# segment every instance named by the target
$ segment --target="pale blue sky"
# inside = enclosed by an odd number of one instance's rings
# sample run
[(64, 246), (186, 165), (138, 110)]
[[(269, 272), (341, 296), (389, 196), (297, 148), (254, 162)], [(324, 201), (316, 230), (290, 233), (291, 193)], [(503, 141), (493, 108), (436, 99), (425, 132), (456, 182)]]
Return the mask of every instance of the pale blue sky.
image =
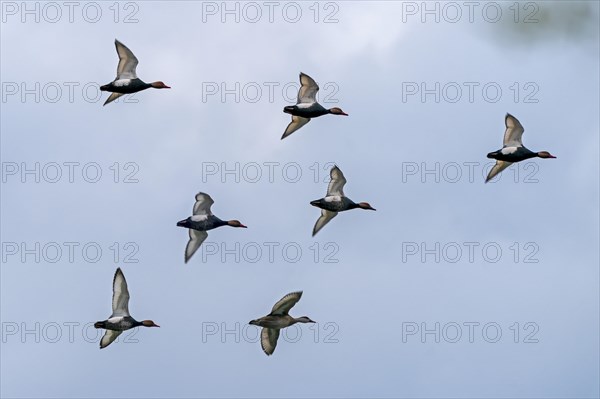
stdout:
[[(298, 3), (303, 15), (297, 23), (287, 22), (280, 11), (291, 3), (280, 3), (270, 24), (265, 6), (257, 23), (205, 14), (215, 3), (187, 2), (122, 3), (117, 24), (111, 3), (99, 3), (103, 14), (97, 23), (86, 22), (77, 7), (71, 24), (66, 8), (56, 24), (49, 8), (39, 22), (4, 2), (1, 53), (2, 89), (1, 154), (3, 162), (1, 304), (2, 336), (2, 397), (510, 397), (599, 397), (599, 254), (599, 46), (597, 2), (521, 2), (515, 24), (513, 2), (502, 3), (503, 17), (497, 23), (487, 22), (477, 7), (471, 23), (465, 7), (457, 23), (441, 2), (439, 24), (431, 14), (421, 23), (420, 3), (350, 1), (320, 4), (317, 24), (313, 2)], [(265, 93), (255, 102), (202, 95), (207, 84), (235, 86), (295, 83), (301, 70), (329, 88), (348, 117), (323, 116), (281, 142), (280, 138), (290, 118), (281, 111), (288, 102), (277, 88), (272, 102)], [(248, 230), (223, 228), (210, 232), (207, 245), (264, 249), (257, 262), (249, 262), (255, 252), (240, 253), (240, 262), (199, 251), (186, 266), (182, 260), (188, 233), (174, 224), (189, 215), (197, 191), (211, 193), (218, 217), (242, 220)], [(83, 339), (84, 326), (110, 315), (111, 283), (116, 266), (122, 266), (131, 294), (130, 310), (137, 319), (153, 319), (161, 329), (140, 329), (133, 337), (138, 343), (117, 342), (100, 352), (97, 339)], [(116, 67), (115, 37), (127, 45), (139, 58), (138, 75), (146, 81), (163, 80), (172, 90), (149, 90), (136, 95), (137, 103), (114, 103), (102, 108), (106, 95), (91, 103), (80, 91), (85, 85), (112, 81)], [(299, 342), (281, 339), (273, 357), (264, 356), (248, 321), (268, 313), (274, 302), (295, 289), (305, 293), (291, 313), (318, 321), (316, 331), (302, 324)], [(525, 127), (524, 144), (534, 151), (549, 150), (557, 160), (534, 160), (520, 166), (517, 183), (510, 168), (497, 183), (483, 184), (487, 153), (501, 147), (505, 112), (513, 113)], [(348, 179), (345, 191), (352, 200), (370, 202), (378, 212), (351, 211), (337, 217), (314, 238), (309, 235), (320, 212), (308, 203), (325, 195), (327, 164), (335, 162)], [(232, 169), (237, 161), (241, 167), (268, 162), (299, 165), (303, 178), (292, 184), (279, 175), (253, 182), (203, 173), (214, 162)], [(403, 87), (436, 84), (449, 87), (476, 85), (474, 101), (434, 101), (434, 95), (403, 98)], [(50, 174), (53, 162), (63, 165), (63, 177), (56, 183), (8, 174), (13, 166), (33, 168), (36, 162)], [(32, 95), (9, 94), (15, 88), (36, 86), (77, 85), (71, 103), (66, 89), (55, 104), (49, 91), (36, 103)], [(475, 180), (463, 177), (456, 182), (420, 174), (423, 169), (460, 167), (466, 173), (465, 162), (474, 162)], [(87, 183), (79, 172), (70, 184), (64, 162), (97, 163), (103, 174), (98, 183)], [(453, 252), (442, 253), (439, 263), (430, 255), (405, 253), (422, 243), (428, 248), (463, 248), (456, 263)], [(37, 264), (29, 254), (23, 263), (12, 242), (33, 248), (36, 242), (47, 249)], [(402, 335), (405, 329), (424, 324), (429, 330), (440, 324), (440, 338)], [(489, 322), (503, 331), (497, 343), (488, 343), (481, 330)], [(486, 101), (479, 89), (487, 84), (503, 89), (497, 102)], [(85, 245), (103, 249), (97, 262), (86, 261), (80, 250)], [(136, 183), (124, 183), (127, 162), (137, 165)], [(280, 248), (301, 248), (302, 254), (294, 264)], [(480, 250), (485, 246), (503, 251), (496, 263)], [(34, 334), (21, 336), (23, 326), (32, 330), (39, 323), (39, 344)], [(447, 342), (458, 324), (463, 333), (457, 343)], [(53, 243), (58, 243), (64, 252), (51, 264)], [(125, 263), (122, 256), (136, 249), (137, 263)], [(72, 263), (64, 242), (78, 243)], [(54, 323), (59, 323), (62, 335), (52, 344)], [(469, 343), (467, 323), (479, 323)], [(72, 343), (65, 323), (76, 323)], [(120, 23), (132, 11), (138, 23)], [(473, 262), (468, 258), (467, 245), (475, 246)], [(240, 334), (221, 336), (223, 326)], [(277, 245), (271, 262), (266, 246)], [(322, 23), (331, 12), (338, 23)], [(538, 22), (522, 23), (531, 12)], [(338, 263), (325, 262), (332, 250)], [(217, 335), (205, 335), (214, 326), (220, 327)], [(115, 161), (121, 172), (113, 183)], [(402, 174), (416, 165), (417, 175)], [(537, 182), (524, 183), (529, 172)], [(117, 261), (112, 245), (121, 247)], [(523, 342), (532, 330), (534, 342)]]

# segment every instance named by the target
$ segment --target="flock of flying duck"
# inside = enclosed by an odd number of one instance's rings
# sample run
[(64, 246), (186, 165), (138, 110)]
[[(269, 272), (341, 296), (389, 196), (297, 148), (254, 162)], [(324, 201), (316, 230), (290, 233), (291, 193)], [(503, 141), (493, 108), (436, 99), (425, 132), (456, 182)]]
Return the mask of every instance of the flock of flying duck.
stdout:
[[(113, 281), (112, 315), (106, 320), (97, 322), (93, 326), (107, 330), (100, 341), (100, 348), (104, 348), (114, 341), (123, 331), (140, 326), (149, 327), (160, 327), (151, 320), (137, 321), (128, 313), (129, 294), (126, 281), (121, 269), (117, 268)], [(195, 197), (196, 201), (193, 207), (192, 216), (178, 222), (177, 226), (187, 228), (189, 233), (189, 240), (186, 246), (184, 259), (186, 264), (208, 236), (207, 231), (223, 226), (247, 228), (238, 220), (225, 221), (213, 215), (210, 209), (214, 201), (208, 194), (200, 192)], [(505, 130), (502, 149), (488, 153), (486, 157), (497, 160), (486, 179), (486, 183), (513, 163), (536, 157), (543, 158), (557, 158), (546, 151), (534, 152), (523, 146), (522, 139), (524, 128), (515, 117), (507, 113), (505, 117)], [(315, 100), (319, 87), (310, 76), (300, 72), (300, 87), (296, 104), (284, 107), (283, 112), (293, 115), (281, 138), (284, 139), (308, 123), (311, 119), (328, 114), (348, 116), (338, 106), (327, 110)], [(115, 39), (119, 61), (116, 78), (108, 84), (101, 86), (99, 90), (111, 92), (104, 106), (123, 95), (134, 93), (150, 88), (163, 89), (171, 88), (161, 81), (147, 83), (138, 78), (136, 72), (138, 60), (128, 47)], [(279, 330), (297, 323), (315, 323), (306, 316), (295, 318), (289, 315), (289, 310), (301, 299), (302, 291), (287, 294), (272, 307), (271, 313), (248, 323), (262, 327), (261, 336), (261, 347), (268, 356), (274, 352), (279, 335)], [(322, 211), (313, 228), (312, 235), (316, 235), (324, 226), (340, 212), (358, 208), (366, 210), (375, 210), (368, 202), (356, 203), (346, 196), (343, 190), (346, 180), (339, 167), (335, 166), (330, 171), (330, 181), (325, 197), (309, 202)]]

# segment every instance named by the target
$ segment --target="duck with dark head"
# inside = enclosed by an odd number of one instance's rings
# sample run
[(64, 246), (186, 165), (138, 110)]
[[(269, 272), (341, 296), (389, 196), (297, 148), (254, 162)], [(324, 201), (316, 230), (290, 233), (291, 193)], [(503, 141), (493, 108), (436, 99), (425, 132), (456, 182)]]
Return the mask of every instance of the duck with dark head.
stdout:
[(496, 176), (513, 163), (537, 157), (544, 159), (550, 159), (557, 158), (547, 151), (534, 152), (526, 148), (522, 143), (522, 137), (524, 129), (519, 120), (507, 112), (505, 119), (505, 125), (506, 129), (504, 134), (503, 143), (503, 148), (487, 154), (487, 158), (495, 159), (496, 163), (489, 172), (485, 181), (487, 183)]
[(177, 222), (177, 226), (189, 229), (189, 240), (186, 246), (184, 260), (186, 264), (203, 242), (208, 236), (207, 231), (223, 226), (227, 226), (239, 228), (248, 228), (238, 220), (231, 220), (225, 221), (213, 215), (210, 208), (214, 202), (210, 195), (200, 192), (195, 197), (196, 201), (193, 207), (193, 215)]
[(341, 108), (335, 107), (327, 109), (317, 102), (316, 97), (319, 88), (315, 81), (309, 76), (300, 72), (300, 80), (301, 86), (298, 93), (297, 104), (284, 107), (283, 112), (292, 115), (292, 120), (288, 125), (281, 138), (284, 139), (309, 122), (313, 118), (329, 114), (348, 116)]
[(113, 280), (112, 315), (106, 320), (94, 323), (94, 327), (98, 329), (107, 329), (100, 342), (100, 349), (107, 347), (124, 331), (141, 326), (146, 327), (161, 327), (151, 320), (138, 321), (130, 316), (128, 307), (129, 299), (129, 294), (126, 280), (121, 269), (117, 267)]
[(135, 93), (149, 88), (162, 89), (171, 89), (164, 82), (160, 81), (149, 83), (143, 81), (137, 77), (136, 70), (138, 63), (137, 59), (130, 49), (120, 42), (115, 39), (115, 45), (119, 58), (119, 62), (117, 70), (117, 77), (111, 82), (100, 87), (100, 91), (107, 91), (112, 93), (108, 98), (104, 104), (105, 105), (115, 100), (125, 94)]
[(346, 180), (341, 170), (335, 165), (330, 172), (330, 183), (329, 183), (326, 196), (320, 199), (311, 201), (310, 204), (321, 209), (321, 214), (314, 226), (312, 235), (314, 236), (332, 219), (340, 212), (358, 208), (366, 210), (377, 210), (366, 202), (362, 202), (356, 203), (349, 198), (345, 196), (343, 190)]

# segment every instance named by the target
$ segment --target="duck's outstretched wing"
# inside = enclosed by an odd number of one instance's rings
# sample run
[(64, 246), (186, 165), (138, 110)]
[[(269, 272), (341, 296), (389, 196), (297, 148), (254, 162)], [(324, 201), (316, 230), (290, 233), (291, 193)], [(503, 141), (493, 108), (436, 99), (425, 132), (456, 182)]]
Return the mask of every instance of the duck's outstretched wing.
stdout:
[(124, 95), (125, 94), (121, 93), (112, 92), (103, 105), (104, 106), (110, 103), (120, 97)]
[(316, 95), (319, 89), (319, 87), (315, 81), (309, 76), (301, 72), (300, 75), (300, 80), (301, 86), (298, 93), (297, 104), (304, 103), (316, 103)]
[(314, 226), (312, 234), (313, 237), (332, 219), (336, 216), (337, 216), (338, 212), (328, 211), (330, 210), (321, 209), (321, 215), (317, 220)]
[(262, 328), (261, 335), (261, 346), (266, 355), (272, 355), (276, 347), (280, 332), (279, 329)]
[(116, 339), (122, 332), (123, 331), (106, 330), (100, 342), (100, 349), (102, 349), (106, 347), (116, 340)]
[(214, 201), (209, 195), (205, 193), (199, 192), (195, 197), (196, 201), (193, 208), (193, 215), (212, 215), (211, 209), (210, 209)]
[(287, 315), (289, 311), (300, 299), (302, 295), (302, 291), (297, 291), (299, 292), (295, 292), (287, 294), (274, 305), (271, 312), (271, 315)]
[(123, 317), (130, 316), (128, 308), (128, 304), (130, 297), (128, 290), (127, 284), (123, 273), (121, 269), (117, 268), (114, 276), (113, 283), (112, 313), (112, 317)]
[(128, 47), (127, 47), (122, 43), (115, 39), (116, 50), (118, 54), (119, 58), (119, 62), (117, 70), (117, 80), (124, 79), (137, 79), (136, 68), (138, 64), (138, 60)]
[(508, 162), (499, 160), (496, 160), (496, 163), (490, 171), (485, 181), (486, 184), (488, 182), (501, 172), (512, 164), (512, 162)]
[(338, 166), (334, 166), (330, 171), (330, 175), (331, 179), (327, 191), (327, 196), (338, 196), (343, 197), (344, 195), (343, 188), (347, 182), (342, 172)]
[(310, 118), (306, 118), (293, 115), (291, 121), (286, 128), (281, 138), (282, 139), (284, 139), (309, 122), (310, 122)]
[(187, 263), (197, 250), (203, 242), (208, 236), (208, 233), (205, 231), (200, 231), (192, 229), (188, 229), (189, 231), (189, 240), (186, 246), (185, 253), (185, 263)]
[(503, 141), (503, 147), (522, 147), (522, 136), (524, 132), (524, 128), (518, 120), (518, 119), (511, 115), (512, 114), (507, 113), (505, 119), (505, 124), (506, 128)]

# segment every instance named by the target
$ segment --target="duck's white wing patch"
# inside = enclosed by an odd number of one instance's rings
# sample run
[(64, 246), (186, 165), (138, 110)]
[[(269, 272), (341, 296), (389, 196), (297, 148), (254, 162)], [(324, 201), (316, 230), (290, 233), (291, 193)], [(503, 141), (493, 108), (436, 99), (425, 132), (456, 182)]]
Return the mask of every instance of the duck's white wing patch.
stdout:
[(123, 273), (121, 269), (117, 267), (114, 277), (113, 282), (113, 286), (112, 313), (111, 317), (118, 317), (129, 316), (128, 304), (130, 296), (128, 290), (127, 284)]
[(316, 95), (319, 89), (319, 87), (313, 79), (309, 76), (303, 73), (300, 73), (300, 80), (301, 86), (298, 93), (297, 103), (312, 103), (316, 102)]
[(199, 222), (207, 220), (209, 217), (209, 215), (203, 214), (197, 214), (191, 216), (191, 220), (195, 222)]
[(300, 299), (302, 295), (302, 291), (294, 292), (286, 295), (275, 304), (272, 309), (271, 314), (276, 315), (287, 315), (289, 311)]
[(305, 109), (313, 107), (315, 105), (314, 101), (313, 103), (300, 103), (295, 106), (299, 109)]
[(189, 229), (189, 236), (190, 238), (186, 246), (185, 253), (185, 263), (187, 263), (197, 250), (203, 242), (208, 236), (208, 233), (205, 231), (198, 231), (193, 229)]
[(138, 60), (128, 47), (115, 39), (115, 44), (117, 52), (119, 56), (119, 62), (117, 70), (117, 80), (124, 79), (137, 79), (136, 68), (138, 64)]
[(310, 118), (306, 118), (293, 115), (292, 120), (288, 125), (284, 133), (281, 138), (282, 139), (283, 139), (295, 132), (295, 131), (299, 129), (310, 121)]
[(196, 201), (193, 208), (193, 215), (212, 215), (211, 211), (211, 207), (214, 201), (209, 195), (205, 193), (199, 192), (195, 197)]
[(499, 160), (496, 160), (496, 164), (494, 166), (490, 171), (487, 177), (485, 182), (487, 183), (488, 182), (501, 172), (512, 164), (512, 162), (508, 162)]
[(506, 146), (508, 147), (504, 147), (499, 151), (504, 155), (509, 155), (515, 153), (519, 148), (520, 147), (510, 146)]
[(261, 335), (261, 346), (263, 350), (268, 356), (272, 355), (276, 347), (280, 332), (279, 329), (262, 328)]
[(511, 146), (518, 147), (522, 147), (522, 136), (524, 132), (524, 128), (518, 120), (518, 119), (511, 115), (507, 113), (505, 118), (505, 122), (506, 128), (503, 141), (503, 145), (506, 147)]
[(327, 191), (327, 196), (340, 196), (340, 197), (344, 196), (343, 188), (347, 181), (346, 180), (341, 170), (336, 165), (330, 170), (330, 175), (331, 179)]
[(323, 209), (321, 209), (321, 215), (316, 222), (313, 229), (312, 235), (313, 237), (332, 219), (339, 213), (331, 211), (330, 211)]
[(122, 332), (123, 331), (106, 330), (100, 342), (100, 349), (102, 349), (106, 347), (116, 340), (116, 339)]
[(118, 93), (114, 92), (110, 94), (110, 95), (107, 99), (103, 105), (105, 105), (104, 106), (120, 97), (124, 95), (123, 93)]
[(130, 85), (132, 81), (131, 79), (119, 79), (112, 82), (112, 85), (118, 87), (125, 87)]

